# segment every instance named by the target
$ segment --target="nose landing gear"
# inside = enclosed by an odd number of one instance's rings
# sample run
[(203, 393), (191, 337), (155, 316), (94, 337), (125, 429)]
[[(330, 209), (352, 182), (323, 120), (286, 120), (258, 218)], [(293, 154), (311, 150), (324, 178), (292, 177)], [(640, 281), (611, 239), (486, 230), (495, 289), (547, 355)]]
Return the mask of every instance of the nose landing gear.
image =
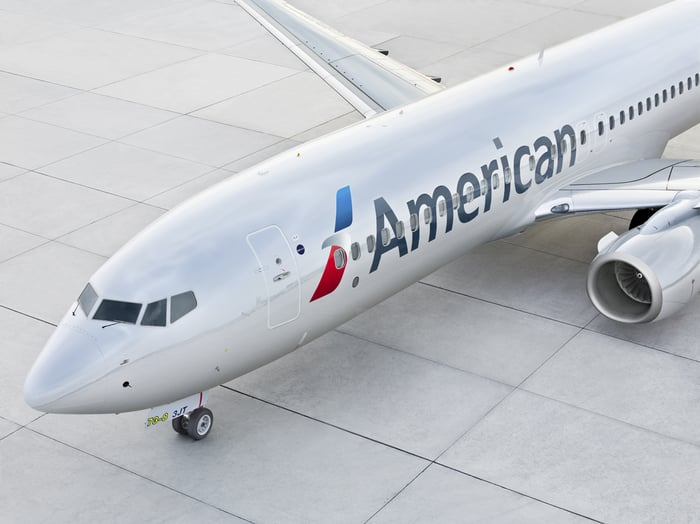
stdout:
[(180, 434), (188, 436), (195, 440), (201, 440), (207, 437), (212, 428), (214, 419), (212, 411), (204, 407), (200, 407), (190, 413), (174, 419), (172, 421), (173, 430)]

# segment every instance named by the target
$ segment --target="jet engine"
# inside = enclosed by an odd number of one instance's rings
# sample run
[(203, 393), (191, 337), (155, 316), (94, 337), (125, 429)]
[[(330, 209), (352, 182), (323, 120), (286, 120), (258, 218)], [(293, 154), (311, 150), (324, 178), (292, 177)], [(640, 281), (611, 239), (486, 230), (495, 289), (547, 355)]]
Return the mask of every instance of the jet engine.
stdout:
[(675, 313), (685, 306), (697, 292), (700, 275), (700, 200), (696, 194), (688, 195), (680, 194), (675, 201), (657, 212), (644, 224), (620, 236), (610, 233), (599, 242), (599, 254), (593, 261), (588, 275), (587, 290), (592, 303), (604, 315), (616, 321), (626, 323), (644, 323), (663, 319)]

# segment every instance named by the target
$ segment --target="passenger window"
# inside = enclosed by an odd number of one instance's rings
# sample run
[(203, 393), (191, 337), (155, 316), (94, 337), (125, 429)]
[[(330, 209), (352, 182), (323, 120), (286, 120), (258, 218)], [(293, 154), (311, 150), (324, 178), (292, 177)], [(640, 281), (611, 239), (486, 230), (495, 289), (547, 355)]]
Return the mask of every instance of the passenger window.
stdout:
[(620, 125), (624, 125), (625, 123), (626, 117), (626, 113), (623, 111), (621, 111), (620, 114)]
[(197, 307), (197, 301), (193, 292), (189, 291), (171, 297), (170, 323), (172, 324), (193, 310)]
[(695, 76), (695, 85), (696, 87), (700, 87), (700, 73), (696, 73)]
[(89, 283), (88, 283), (78, 298), (78, 302), (86, 317), (90, 314), (98, 298), (97, 294)]
[(671, 86), (671, 99), (675, 99), (676, 94), (676, 90), (675, 86)]
[(358, 260), (361, 256), (361, 248), (359, 243), (357, 242), (351, 244), (351, 254), (352, 258), (354, 261)]
[(684, 84), (685, 83), (681, 82), (679, 84), (679, 95), (682, 95), (684, 92)]
[(557, 156), (557, 148), (556, 144), (552, 144), (551, 148), (550, 149), (552, 158)]
[(691, 90), (693, 86), (692, 79), (689, 77), (688, 76), (687, 82), (687, 86), (688, 90)]
[(480, 187), (481, 193), (482, 196), (486, 194), (488, 190), (488, 185), (486, 180), (484, 179), (482, 179), (480, 183)]
[(474, 189), (471, 185), (466, 188), (465, 200), (467, 203), (471, 203), (473, 201), (474, 197)]
[(455, 192), (452, 196), (452, 199), (453, 209), (458, 209), (460, 202), (460, 198), (458, 194), (456, 193)]
[(399, 239), (403, 239), (405, 235), (405, 226), (403, 221), (398, 221), (396, 224), (396, 237)]
[(638, 104), (638, 115), (642, 115), (644, 111), (643, 104), (644, 103), (640, 102)]
[(446, 213), (446, 203), (444, 199), (440, 199), (438, 203), (438, 212), (440, 217), (444, 217)]
[(529, 167), (530, 171), (534, 171), (536, 167), (536, 161), (534, 156), (530, 154), (529, 159)]
[(655, 107), (659, 107), (660, 103), (660, 97), (658, 93), (656, 93), (655, 96)]
[(614, 116), (611, 116), (609, 119), (609, 126), (610, 130), (614, 130), (615, 128), (615, 120)]
[(121, 322), (135, 324), (138, 318), (142, 305), (137, 303), (125, 302), (104, 299), (101, 303), (94, 315), (93, 319), (115, 322)]
[(381, 235), (381, 241), (383, 246), (385, 247), (389, 245), (390, 239), (390, 233), (388, 228), (383, 228), (380, 233)]
[(668, 99), (668, 91), (665, 89), (664, 88), (662, 95), (663, 93), (663, 103), (667, 103)]
[(492, 179), (492, 184), (493, 190), (497, 190), (500, 186), (500, 178), (498, 174), (499, 173), (494, 173)]
[(417, 231), (419, 226), (417, 214), (411, 214), (410, 217), (410, 228), (412, 232), (413, 232)]
[[(581, 130), (580, 135), (580, 141), (581, 145), (585, 145), (587, 141), (587, 135), (585, 130)], [(531, 170), (533, 169), (531, 166)]]
[(432, 210), (429, 208), (425, 208), (424, 213), (424, 220), (425, 224), (430, 224), (432, 221)]
[(341, 248), (339, 248), (334, 251), (334, 260), (335, 268), (339, 270), (344, 268), (347, 263), (347, 258), (345, 250)]
[(599, 136), (603, 136), (604, 132), (604, 123), (601, 121), (599, 121), (598, 124), (598, 132)]
[(163, 299), (158, 301), (148, 304), (140, 325), (147, 326), (166, 326), (167, 299)]
[(631, 106), (629, 108), (629, 120), (631, 121), (633, 120), (635, 115), (634, 108), (635, 107)]
[(506, 167), (504, 171), (504, 181), (506, 184), (510, 184), (512, 179), (512, 175), (510, 167)]
[(650, 111), (652, 108), (652, 102), (650, 97), (649, 96), (646, 100), (646, 107), (647, 111)]
[(373, 253), (375, 249), (376, 245), (376, 241), (374, 235), (371, 235), (367, 237), (367, 249), (368, 253)]

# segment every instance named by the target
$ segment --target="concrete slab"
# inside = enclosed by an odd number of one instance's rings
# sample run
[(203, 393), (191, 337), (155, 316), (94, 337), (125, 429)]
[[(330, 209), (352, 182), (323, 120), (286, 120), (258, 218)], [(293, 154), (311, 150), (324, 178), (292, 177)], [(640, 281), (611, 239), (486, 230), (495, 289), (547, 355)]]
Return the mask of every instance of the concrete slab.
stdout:
[(252, 130), (253, 128), (236, 127), (189, 116), (183, 116), (176, 119), (135, 134), (122, 140), (125, 143), (216, 167), (220, 167), (233, 161), (279, 142), (282, 138)]
[[(423, 280), (428, 284), (454, 291), (473, 297), (544, 317), (582, 327), (589, 323), (597, 314), (587, 297), (585, 288), (588, 264), (565, 259), (530, 249), (521, 248), (502, 241), (482, 246)], [(508, 275), (500, 279), (499, 275)]]
[(205, 174), (190, 181), (163, 192), (151, 198), (146, 201), (149, 205), (156, 206), (162, 209), (171, 209), (188, 198), (219, 182), (235, 175), (232, 171), (224, 170), (214, 170)]
[(217, 54), (208, 54), (122, 81), (98, 90), (100, 93), (163, 109), (184, 113), (189, 113), (296, 73), (294, 69)]
[(700, 327), (697, 320), (700, 316), (700, 301), (693, 299), (689, 305), (673, 317), (650, 324), (638, 325), (631, 325), (616, 323), (600, 315), (588, 326), (590, 330), (608, 335), (623, 340), (627, 340), (635, 343), (696, 361), (700, 361), (700, 347), (697, 342), (700, 335)]
[(14, 432), (21, 428), (19, 426), (13, 423), (2, 418), (0, 418), (0, 441)]
[(6, 12), (0, 12), (0, 46), (21, 44), (39, 40), (55, 35), (68, 32), (79, 28), (75, 25), (50, 19), (44, 19), (34, 16), (16, 13)]
[(268, 33), (264, 34), (219, 51), (220, 53), (250, 60), (257, 60), (265, 63), (269, 63), (300, 71), (304, 71), (308, 69), (306, 65), (302, 62), (275, 38)]
[(301, 133), (294, 136), (293, 139), (300, 142), (306, 142), (325, 135), (356, 123), (363, 121), (364, 119), (357, 111), (353, 111), (328, 121)]
[[(604, 215), (575, 216), (565, 220), (550, 220), (534, 225), (521, 234), (504, 240), (505, 243), (525, 247), (563, 258), (568, 258), (588, 264), (598, 255), (597, 247), (598, 241), (612, 230), (619, 235), (628, 231), (630, 220), (623, 218), (613, 221), (610, 216)], [(571, 233), (572, 229), (578, 231), (575, 242), (572, 242)]]
[(476, 479), (462, 473), (433, 464), (381, 511), (368, 522), (372, 524), (402, 524), (408, 522), (415, 524), (425, 523), (484, 524), (537, 524), (545, 522), (568, 523), (582, 523), (591, 521), (576, 515), (491, 484)]
[[(184, 522), (204, 519), (209, 522), (235, 523), (244, 521), (226, 512), (126, 471), (121, 468), (28, 430), (22, 430), (0, 441), (0, 456), (3, 466), (0, 470), (0, 482), (4, 486), (0, 493), (0, 500), (5, 516), (16, 522), (105, 522), (116, 519), (128, 521), (169, 522)], [(99, 479), (99, 489), (110, 496), (89, 496), (95, 489), (96, 479)], [(27, 468), (25, 461), (28, 454), (40, 468)]]
[(0, 71), (0, 111), (8, 113), (16, 113), (57, 100), (77, 94), (77, 90), (57, 84), (6, 72)]
[(27, 171), (26, 170), (12, 165), (0, 162), (0, 182), (17, 176)]
[(17, 229), (0, 224), (0, 263), (29, 250), (47, 241), (46, 239)]
[(511, 391), (510, 387), (438, 364), (432, 363), (340, 333), (330, 333), (284, 358), (233, 382), (229, 386), (272, 403), (423, 457), (434, 459), (458, 439)]
[(225, 169), (231, 172), (240, 172), (278, 154), (293, 148), (301, 143), (301, 142), (294, 140), (281, 140), (273, 145), (240, 158), (240, 159), (224, 166)]
[(86, 92), (21, 113), (23, 117), (90, 134), (114, 140), (175, 118), (178, 114), (109, 97)]
[(513, 394), (440, 459), (441, 463), (490, 482), (506, 486), (520, 493), (604, 522), (671, 522), (686, 521), (700, 510), (696, 487), (700, 479), (700, 448), (545, 398), (519, 391)]
[[(4, 399), (3, 404), (2, 419), (24, 426), (42, 415), (25, 404), (22, 391), (25, 378), (31, 366), (39, 354), (41, 349), (53, 331), (54, 326), (0, 306), (0, 331), (4, 336), (0, 358), (0, 396)], [(2, 445), (0, 445), (0, 455), (2, 455)]]
[[(288, 138), (338, 117), (354, 111), (352, 107), (338, 95), (330, 90), (326, 84), (311, 72), (303, 72), (280, 80), (253, 91), (245, 93), (199, 111), (195, 115), (236, 126), (261, 131), (269, 134)], [(284, 119), (279, 118), (281, 114), (285, 115)]]
[(602, 0), (584, 0), (576, 5), (577, 10), (593, 12), (600, 14), (605, 14), (620, 17), (629, 17), (667, 3), (671, 0), (619, 0), (613, 3)]
[[(408, 352), (423, 358), (514, 386), (518, 385), (564, 345), (578, 332), (577, 328), (481, 301), (448, 291), (417, 283), (342, 326), (338, 330), (382, 345)], [(482, 326), (500, 326), (502, 329), (483, 329)]]
[(700, 444), (700, 428), (697, 423), (700, 417), (700, 362), (688, 362), (670, 355), (638, 346), (631, 343), (589, 332), (582, 332), (568, 344), (540, 369), (523, 385), (523, 389), (619, 420), (688, 442)]
[(4, 162), (26, 169), (36, 169), (56, 161), (90, 149), (104, 143), (102, 139), (74, 131), (14, 116), (8, 116), (0, 120), (0, 135), (3, 139), (0, 143), (0, 156)]
[(90, 276), (104, 263), (105, 258), (55, 242), (51, 242), (0, 264), (0, 305), (50, 323), (57, 324), (81, 292)]
[(430, 64), (453, 55), (461, 51), (461, 46), (444, 42), (437, 42), (432, 39), (425, 39), (408, 36), (399, 36), (390, 40), (383, 42), (382, 46), (390, 52), (390, 57), (415, 69), (420, 70), (425, 74), (435, 74), (425, 68)]
[(162, 209), (144, 204), (137, 204), (93, 223), (59, 238), (59, 242), (106, 257), (113, 255), (118, 249), (140, 231), (164, 213)]
[(206, 51), (214, 51), (256, 38), (267, 33), (260, 25), (250, 23), (250, 16), (235, 4), (198, 0), (168, 4), (101, 23), (99, 27), (111, 31)]
[[(33, 172), (29, 172), (3, 182), (0, 186), (0, 223), (12, 227), (46, 238), (53, 239), (132, 205), (130, 201), (111, 195)], [(26, 198), (31, 194), (31, 199)]]
[(25, 44), (6, 47), (0, 55), (0, 69), (10, 72), (41, 79), (71, 87), (88, 90), (102, 86), (196, 56), (202, 52), (185, 48), (109, 32), (86, 28)]
[[(143, 414), (128, 414), (117, 416), (45, 416), (31, 425), (32, 429), (173, 490), (254, 522), (328, 522), (349, 523), (364, 522), (426, 467), (427, 462), (385, 446), (223, 389), (216, 389), (210, 401), (217, 415), (217, 427), (206, 440), (196, 444), (190, 439), (173, 435), (169, 427), (146, 430), (143, 426)], [(158, 459), (153, 459), (154, 444), (158, 449)]]
[(523, 57), (540, 52), (570, 39), (599, 29), (617, 21), (619, 17), (589, 13), (583, 13), (571, 10), (562, 10), (528, 24), (515, 30), (488, 40), (480, 46), (493, 51), (515, 55)]
[(42, 172), (60, 179), (122, 197), (138, 201), (143, 201), (162, 192), (194, 179), (211, 170), (210, 166), (116, 142), (111, 142), (102, 146), (42, 168)]

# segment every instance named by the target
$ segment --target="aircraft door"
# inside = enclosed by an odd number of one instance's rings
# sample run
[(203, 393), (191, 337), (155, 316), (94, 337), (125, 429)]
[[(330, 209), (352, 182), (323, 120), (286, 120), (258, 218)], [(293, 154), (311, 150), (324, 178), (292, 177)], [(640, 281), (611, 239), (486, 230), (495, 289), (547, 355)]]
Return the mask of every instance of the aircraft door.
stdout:
[(258, 272), (262, 273), (265, 282), (268, 304), (268, 327), (272, 329), (295, 320), (300, 314), (301, 292), (299, 273), (293, 253), (282, 231), (278, 226), (273, 225), (262, 229), (247, 236), (247, 242), (256, 257), (258, 264)]

